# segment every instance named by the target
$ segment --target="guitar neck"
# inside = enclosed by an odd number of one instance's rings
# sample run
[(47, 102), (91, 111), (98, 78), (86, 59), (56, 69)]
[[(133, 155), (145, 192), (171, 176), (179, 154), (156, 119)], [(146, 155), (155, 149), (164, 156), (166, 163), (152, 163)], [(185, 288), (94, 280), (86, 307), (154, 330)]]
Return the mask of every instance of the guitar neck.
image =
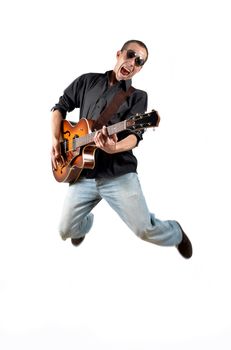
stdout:
[[(79, 147), (81, 147), (94, 142), (94, 137), (96, 133), (96, 131), (94, 131), (90, 133), (83, 136), (79, 138), (74, 138), (73, 143), (73, 148), (75, 149)], [(120, 132), (127, 129), (127, 120), (123, 121), (113, 125), (107, 127), (107, 131), (109, 136)]]

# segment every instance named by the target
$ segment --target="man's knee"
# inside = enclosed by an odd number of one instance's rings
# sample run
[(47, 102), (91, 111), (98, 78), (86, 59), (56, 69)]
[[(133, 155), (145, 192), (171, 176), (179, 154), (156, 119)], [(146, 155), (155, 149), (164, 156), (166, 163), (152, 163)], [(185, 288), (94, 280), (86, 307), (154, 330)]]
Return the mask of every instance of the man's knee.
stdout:
[(75, 238), (84, 236), (85, 234), (89, 232), (93, 224), (93, 221), (94, 217), (92, 213), (90, 213), (81, 220), (80, 221), (76, 220), (74, 221), (76, 222), (72, 223), (66, 220), (64, 220), (60, 223), (59, 230), (60, 235), (64, 241), (68, 238), (74, 237)]

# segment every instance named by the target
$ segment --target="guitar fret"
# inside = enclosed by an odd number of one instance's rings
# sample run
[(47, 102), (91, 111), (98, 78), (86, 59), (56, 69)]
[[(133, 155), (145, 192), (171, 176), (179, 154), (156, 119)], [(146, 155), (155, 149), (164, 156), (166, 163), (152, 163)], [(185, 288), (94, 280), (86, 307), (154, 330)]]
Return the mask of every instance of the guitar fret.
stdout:
[(81, 137), (82, 138), (74, 137), (73, 140), (73, 146), (72, 144), (73, 149), (71, 150), (74, 150), (79, 147), (81, 147), (88, 144), (93, 142), (93, 140), (95, 132), (93, 132), (91, 133), (86, 135)]
[(109, 136), (110, 135), (111, 135), (119, 132), (126, 129), (126, 121), (121, 121), (123, 122), (120, 122), (116, 124), (112, 125), (107, 128)]

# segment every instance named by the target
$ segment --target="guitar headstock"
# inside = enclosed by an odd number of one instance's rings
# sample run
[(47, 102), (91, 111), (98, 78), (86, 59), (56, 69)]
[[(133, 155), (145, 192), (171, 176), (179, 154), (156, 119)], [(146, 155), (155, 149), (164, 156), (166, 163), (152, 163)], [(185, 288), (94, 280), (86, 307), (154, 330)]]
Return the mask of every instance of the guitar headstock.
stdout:
[(154, 110), (150, 111), (152, 112), (148, 112), (143, 114), (139, 114), (131, 117), (126, 121), (127, 125), (127, 129), (134, 130), (140, 130), (152, 127), (156, 127), (159, 125), (160, 119), (158, 112)]

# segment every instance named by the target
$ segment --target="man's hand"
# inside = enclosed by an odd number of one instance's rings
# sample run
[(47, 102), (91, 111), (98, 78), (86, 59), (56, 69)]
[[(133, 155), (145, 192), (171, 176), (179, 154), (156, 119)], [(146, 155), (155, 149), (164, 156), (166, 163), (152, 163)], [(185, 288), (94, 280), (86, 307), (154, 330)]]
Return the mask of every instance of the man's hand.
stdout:
[(61, 166), (65, 163), (62, 154), (61, 156), (61, 151), (60, 144), (58, 140), (54, 140), (53, 143), (51, 153), (52, 165), (54, 170), (58, 169), (57, 168), (57, 166)]
[(114, 134), (111, 136), (109, 136), (107, 132), (107, 129), (104, 125), (103, 128), (95, 133), (94, 140), (95, 143), (97, 147), (108, 153), (112, 154), (117, 152), (116, 146), (117, 144), (117, 139), (118, 141), (116, 134)]
[(63, 119), (62, 116), (61, 112), (58, 110), (54, 110), (52, 113), (51, 123), (52, 131), (52, 141), (51, 158), (52, 162), (53, 170), (57, 170), (57, 166), (61, 166), (65, 163), (63, 158), (61, 154), (60, 139), (60, 131), (62, 119)]

